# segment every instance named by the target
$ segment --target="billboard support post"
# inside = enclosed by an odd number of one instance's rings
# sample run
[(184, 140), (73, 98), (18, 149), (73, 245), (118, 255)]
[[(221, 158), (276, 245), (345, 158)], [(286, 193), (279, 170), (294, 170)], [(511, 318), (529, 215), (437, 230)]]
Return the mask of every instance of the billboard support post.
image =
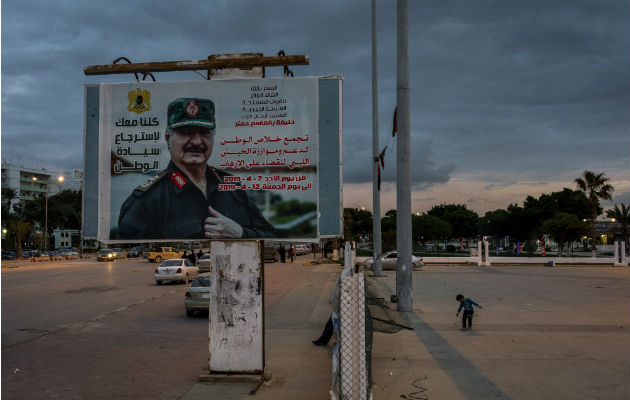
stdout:
[(218, 241), (213, 243), (211, 257), (212, 264), (210, 294), (209, 319), (209, 376), (219, 374), (255, 374), (262, 375), (264, 371), (264, 324), (263, 301), (263, 266), (259, 241)]

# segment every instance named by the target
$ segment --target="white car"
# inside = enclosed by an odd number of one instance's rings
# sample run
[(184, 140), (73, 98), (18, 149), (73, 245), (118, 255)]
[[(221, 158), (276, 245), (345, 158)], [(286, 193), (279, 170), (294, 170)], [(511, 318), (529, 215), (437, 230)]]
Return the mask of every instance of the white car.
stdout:
[(211, 259), (210, 254), (204, 254), (197, 260), (196, 265), (199, 268), (199, 272), (211, 272)]
[(155, 269), (154, 274), (157, 285), (161, 285), (165, 281), (180, 281), (186, 284), (188, 284), (190, 280), (195, 278), (198, 274), (198, 268), (191, 263), (188, 259), (171, 259), (162, 261), (160, 265)]
[(210, 299), (210, 274), (200, 274), (192, 283), (186, 292), (184, 303), (187, 316), (192, 316), (195, 311), (208, 311)]
[[(396, 250), (380, 254), (378, 258), (381, 262), (381, 270), (396, 270), (397, 256)], [(419, 257), (412, 255), (412, 259), (413, 269), (418, 269), (424, 266), (423, 259)], [(363, 262), (365, 269), (372, 269), (373, 260), (374, 259), (370, 257)]]
[(295, 248), (295, 254), (298, 255), (305, 255), (310, 253), (310, 249), (307, 245), (303, 244), (296, 244), (294, 250)]

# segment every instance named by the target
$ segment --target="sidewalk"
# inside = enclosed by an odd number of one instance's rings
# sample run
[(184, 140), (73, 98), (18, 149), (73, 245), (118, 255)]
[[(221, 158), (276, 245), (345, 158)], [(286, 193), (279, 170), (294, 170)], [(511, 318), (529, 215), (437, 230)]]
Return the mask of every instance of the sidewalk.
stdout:
[[(322, 347), (315, 346), (310, 342), (319, 336), (331, 311), (329, 297), (342, 266), (335, 264), (323, 264), (315, 266), (293, 268), (312, 268), (306, 279), (296, 285), (279, 300), (276, 290), (283, 285), (276, 282), (274, 288), (266, 287), (266, 292), (275, 297), (265, 299), (266, 306), (272, 310), (266, 313), (265, 347), (266, 357), (265, 373), (271, 374), (271, 380), (264, 383), (255, 393), (255, 399), (307, 399), (320, 400), (329, 399), (332, 366), (330, 346)], [(428, 354), (412, 330), (404, 330), (391, 334), (375, 332), (372, 349), (373, 369), (373, 387), (374, 399), (401, 399), (403, 395), (410, 394), (409, 399), (422, 399), (422, 380), (426, 373), (418, 366), (413, 366), (413, 361)], [(182, 400), (233, 399), (251, 399), (250, 391), (256, 386), (251, 383), (213, 383), (199, 382), (188, 391)], [(387, 285), (377, 282), (378, 297), (390, 299)], [(458, 399), (456, 390), (445, 390), (440, 392), (448, 397), (434, 397), (439, 398)], [(276, 263), (268, 268), (289, 265)], [(296, 279), (291, 273), (286, 279)], [(274, 278), (278, 278), (278, 272), (274, 271)], [(387, 304), (395, 311), (395, 305)]]
[[(438, 399), (461, 400), (514, 399), (627, 399), (630, 392), (628, 295), (629, 269), (597, 267), (574, 268), (506, 267), (496, 268), (465, 266), (427, 266), (422, 270), (413, 272), (414, 300), (413, 312), (403, 313), (402, 318), (413, 330), (404, 329), (392, 334), (374, 332), (372, 351), (373, 399)], [(315, 347), (310, 342), (318, 337), (330, 312), (328, 297), (341, 267), (330, 264), (295, 267), (300, 270), (307, 269), (303, 281), (286, 285), (292, 289), (281, 295), (282, 281), (265, 290), (271, 296), (265, 299), (269, 311), (266, 315), (266, 371), (273, 377), (257, 390), (255, 397), (249, 396), (252, 384), (198, 383), (188, 391), (182, 400), (221, 399), (328, 399), (331, 379), (330, 347)], [(454, 295), (462, 291), (484, 306), (475, 319), (475, 328), (470, 331), (460, 331), (461, 320), (455, 317), (457, 306)], [(386, 276), (372, 279), (378, 289), (378, 296), (387, 301), (396, 288), (395, 271), (384, 271)], [(579, 313), (575, 309), (575, 300), (581, 301)], [(285, 279), (295, 280), (296, 276), (290, 272)]]
[[(331, 384), (331, 369), (330, 347), (316, 347), (310, 342), (318, 338), (331, 312), (331, 308), (328, 299), (341, 268), (339, 264), (322, 264), (314, 266), (305, 266), (297, 262), (293, 264), (275, 263), (265, 267), (265, 372), (271, 375), (271, 379), (263, 384), (256, 392), (255, 399), (330, 399), (328, 392)], [(181, 400), (236, 399), (251, 399), (250, 392), (255, 385), (250, 383), (210, 383), (200, 382), (195, 385), (183, 396)]]

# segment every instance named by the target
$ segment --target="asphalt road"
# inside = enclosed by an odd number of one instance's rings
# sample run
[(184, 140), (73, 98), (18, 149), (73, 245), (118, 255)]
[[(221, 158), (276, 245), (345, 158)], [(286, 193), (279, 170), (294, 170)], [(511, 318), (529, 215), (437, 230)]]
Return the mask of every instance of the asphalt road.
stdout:
[[(2, 263), (2, 372), (1, 398), (25, 400), (38, 399), (180, 399), (198, 383), (198, 377), (208, 366), (208, 313), (187, 317), (183, 303), (186, 284), (156, 285), (152, 274), (156, 265), (143, 260), (124, 260), (108, 263), (91, 260), (74, 260), (65, 262), (28, 263)], [(331, 272), (315, 273), (313, 267), (296, 264), (273, 263), (265, 265), (265, 298), (266, 328), (271, 350), (277, 337), (281, 343), (274, 346), (280, 350), (267, 352), (267, 362), (280, 378), (284, 376), (286, 339), (296, 332), (307, 336), (294, 340), (307, 350), (308, 368), (313, 368), (313, 360), (318, 358), (325, 384), (304, 373), (326, 396), (329, 376), (329, 362), (327, 352), (312, 345), (309, 341), (318, 334), (325, 319), (323, 315), (310, 322), (310, 309), (320, 296), (323, 287), (316, 287), (308, 280), (314, 274), (320, 277), (320, 286), (327, 282)], [(301, 319), (290, 314), (296, 308), (304, 311)], [(292, 388), (291, 384), (282, 382), (281, 389)]]
[(2, 399), (90, 398), (115, 399), (136, 398), (175, 399), (180, 397), (196, 382), (196, 378), (207, 364), (208, 316), (197, 314), (193, 319), (186, 316), (183, 301), (186, 286), (181, 284), (156, 285), (152, 275), (156, 265), (143, 260), (122, 260), (108, 263), (91, 260), (74, 260), (66, 262), (28, 264), (15, 268), (2, 268)]
[(25, 263), (16, 268), (3, 268), (2, 274), (2, 348), (8, 347), (98, 318), (121, 309), (174, 291), (183, 290), (183, 285), (156, 286), (152, 273), (156, 265), (141, 259), (120, 260), (115, 262), (98, 262), (93, 259), (47, 263)]

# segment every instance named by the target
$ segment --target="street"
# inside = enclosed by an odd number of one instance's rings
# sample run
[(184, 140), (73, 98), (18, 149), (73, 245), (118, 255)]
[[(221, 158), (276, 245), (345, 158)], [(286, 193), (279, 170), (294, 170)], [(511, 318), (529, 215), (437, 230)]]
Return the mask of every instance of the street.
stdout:
[[(186, 316), (183, 300), (186, 286), (182, 284), (156, 285), (153, 274), (156, 265), (143, 259), (133, 259), (110, 262), (98, 262), (89, 259), (63, 262), (22, 263), (16, 268), (6, 268), (16, 263), (3, 263), (2, 278), (2, 399), (20, 399), (180, 399), (194, 386), (203, 370), (207, 371), (208, 351), (208, 314), (198, 313), (192, 318)], [(300, 337), (316, 337), (325, 321), (329, 307), (322, 307), (313, 317), (313, 311), (324, 285), (334, 281), (337, 266), (325, 267), (325, 272), (321, 273), (297, 260), (295, 264), (274, 263), (265, 265), (265, 302), (267, 342), (266, 365), (275, 372), (274, 388), (269, 388), (271, 398), (277, 397), (277, 391), (298, 391), (303, 381), (285, 382), (287, 363), (283, 343), (290, 339), (304, 349), (303, 354), (292, 356), (295, 362), (321, 371), (318, 376), (307, 378), (320, 389), (311, 393), (312, 398), (325, 398), (330, 384), (328, 352), (314, 346)], [(300, 319), (293, 316), (287, 310), (302, 310)], [(299, 260), (313, 259), (302, 255)]]
[[(147, 386), (155, 388), (155, 398), (177, 399), (193, 383), (207, 360), (207, 315), (190, 318), (186, 317), (183, 304), (184, 284), (156, 286), (153, 276), (155, 265), (143, 259), (111, 262), (97, 262), (93, 259), (31, 265), (2, 271), (2, 398), (15, 399), (67, 398), (67, 394), (72, 393), (74, 398), (109, 397), (115, 392), (117, 398), (149, 396)], [(151, 366), (160, 366), (159, 371)]]
[(163, 287), (156, 286), (152, 274), (156, 265), (141, 259), (120, 260), (115, 262), (97, 262), (93, 259), (85, 261), (78, 260), (50, 263), (25, 263), (25, 267), (2, 270), (2, 345), (3, 349), (28, 340), (95, 319), (104, 315), (154, 297), (167, 295), (175, 291), (182, 291), (183, 285), (167, 285)]

